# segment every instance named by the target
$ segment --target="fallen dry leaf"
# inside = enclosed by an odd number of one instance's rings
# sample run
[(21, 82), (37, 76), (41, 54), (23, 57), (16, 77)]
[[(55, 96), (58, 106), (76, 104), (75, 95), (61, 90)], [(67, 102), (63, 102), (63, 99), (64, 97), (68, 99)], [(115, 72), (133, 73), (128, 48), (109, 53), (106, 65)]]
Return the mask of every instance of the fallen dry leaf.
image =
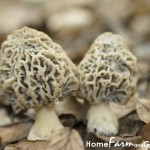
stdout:
[(30, 150), (49, 150), (84, 150), (84, 148), (82, 140), (80, 136), (77, 131), (69, 128), (66, 128), (59, 130), (55, 133), (52, 136), (50, 140), (46, 141), (30, 141), (24, 140), (19, 142), (19, 143), (12, 145), (10, 145), (6, 146), (4, 150)]
[[(125, 137), (118, 136), (114, 136), (113, 139), (114, 142), (123, 141), (121, 142), (126, 142), (139, 143), (140, 140), (141, 142), (141, 136), (125, 136), (127, 137), (123, 136)], [(107, 142), (108, 142), (111, 140), (109, 139), (113, 137), (111, 137), (98, 135), (100, 136), (96, 137), (100, 140)]]
[(137, 98), (136, 105), (136, 110), (139, 117), (141, 121), (144, 121), (146, 123), (150, 122), (150, 100), (145, 98), (139, 98), (138, 100)]
[(4, 144), (16, 141), (27, 137), (29, 131), (33, 123), (31, 121), (27, 121), (25, 122), (17, 123), (1, 127), (0, 128), (0, 134), (1, 144)]
[(5, 109), (4, 108), (0, 108), (0, 126), (2, 126), (7, 125), (12, 123), (10, 116), (9, 117)]
[(13, 145), (9, 145), (4, 148), (4, 150), (19, 150), (17, 149), (22, 150), (36, 150), (34, 149), (39, 150), (46, 150), (46, 143), (47, 145), (46, 141), (31, 141), (23, 140), (18, 143)]
[[(141, 142), (141, 136), (135, 136), (127, 137), (123, 137), (115, 136), (113, 140), (115, 142), (121, 141), (126, 142), (139, 143), (140, 140)], [(101, 136), (99, 136), (99, 140), (100, 139), (104, 141), (109, 142), (109, 141), (111, 137)]]
[(150, 142), (150, 123), (147, 124), (143, 127), (141, 131), (141, 135), (143, 139), (143, 140), (148, 141)]
[(58, 115), (66, 114), (70, 114), (74, 115), (77, 119), (79, 121), (84, 120), (86, 114), (88, 109), (88, 105), (86, 103), (82, 104), (79, 102), (73, 97), (70, 97), (64, 100), (65, 101), (57, 102), (55, 108)]
[(48, 147), (51, 150), (61, 150), (59, 149), (64, 150), (81, 150), (85, 149), (83, 147), (83, 143), (81, 138), (78, 132), (75, 130), (69, 128), (65, 128), (61, 130), (54, 134), (49, 142)]
[(114, 112), (118, 119), (123, 117), (131, 112), (135, 110), (135, 101), (138, 97), (138, 96), (136, 93), (128, 102), (126, 105), (121, 105), (114, 103), (110, 103), (110, 107), (113, 112)]

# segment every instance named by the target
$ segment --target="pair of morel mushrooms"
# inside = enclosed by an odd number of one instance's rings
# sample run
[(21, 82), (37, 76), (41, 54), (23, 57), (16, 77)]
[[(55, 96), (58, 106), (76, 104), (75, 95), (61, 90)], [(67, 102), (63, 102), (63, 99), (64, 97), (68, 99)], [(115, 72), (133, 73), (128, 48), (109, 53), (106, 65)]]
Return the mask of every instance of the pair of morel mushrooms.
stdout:
[(123, 39), (118, 35), (110, 33), (105, 33), (99, 36), (96, 39), (83, 59), (77, 67), (73, 63), (68, 57), (62, 48), (57, 44), (52, 41), (50, 37), (43, 33), (27, 27), (23, 27), (9, 35), (6, 40), (2, 44), (0, 54), (0, 83), (4, 92), (7, 92), (10, 96), (10, 102), (12, 105), (14, 112), (16, 113), (29, 108), (34, 108), (36, 111), (36, 117), (35, 122), (30, 131), (28, 137), (29, 140), (45, 140), (49, 139), (54, 131), (63, 128), (63, 126), (60, 122), (55, 112), (55, 105), (56, 101), (65, 100), (66, 96), (71, 95), (82, 98), (91, 104), (87, 114), (87, 126), (88, 132), (92, 132), (98, 135), (115, 135), (118, 131), (118, 121), (116, 116), (110, 109), (108, 104), (112, 102), (121, 104), (127, 102), (135, 92), (137, 79), (136, 77), (137, 73), (136, 57), (131, 53)]

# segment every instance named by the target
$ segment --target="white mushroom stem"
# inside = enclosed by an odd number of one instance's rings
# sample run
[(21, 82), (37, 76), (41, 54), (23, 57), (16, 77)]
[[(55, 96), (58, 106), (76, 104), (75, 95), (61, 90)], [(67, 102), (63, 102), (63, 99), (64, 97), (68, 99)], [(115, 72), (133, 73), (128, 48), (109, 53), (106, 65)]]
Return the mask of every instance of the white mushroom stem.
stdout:
[(37, 110), (36, 111), (36, 115), (35, 122), (30, 131), (27, 139), (30, 140), (48, 140), (51, 136), (54, 131), (58, 130), (63, 128), (63, 126), (59, 120), (55, 111), (54, 105), (47, 107), (42, 107)]
[(110, 135), (114, 135), (117, 134), (118, 130), (118, 120), (114, 113), (113, 113), (109, 107), (109, 105), (105, 103), (101, 103), (99, 104), (91, 105), (91, 106), (88, 111), (87, 116), (87, 126), (88, 132), (92, 132), (96, 134), (96, 136), (102, 135), (106, 135), (106, 136)]

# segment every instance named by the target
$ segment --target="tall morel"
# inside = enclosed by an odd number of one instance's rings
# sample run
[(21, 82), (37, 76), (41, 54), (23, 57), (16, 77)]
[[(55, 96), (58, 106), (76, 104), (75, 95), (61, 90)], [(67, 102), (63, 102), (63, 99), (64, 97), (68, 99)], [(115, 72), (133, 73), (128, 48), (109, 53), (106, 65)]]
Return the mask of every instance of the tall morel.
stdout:
[(78, 77), (80, 85), (78, 96), (83, 98), (89, 102), (91, 106), (88, 112), (87, 117), (88, 122), (87, 125), (88, 131), (96, 133), (96, 135), (112, 135), (117, 134), (118, 130), (118, 121), (116, 117), (110, 109), (108, 104), (111, 102), (122, 104), (126, 103), (135, 92), (136, 91), (137, 73), (137, 69), (136, 58), (129, 50), (125, 42), (121, 36), (110, 33), (105, 33), (99, 36), (98, 36), (83, 59), (80, 63), (78, 67)]
[(67, 96), (71, 94), (77, 90), (79, 86), (78, 81), (76, 77), (76, 67), (67, 56), (66, 54), (60, 46), (52, 41), (47, 35), (43, 33), (27, 27), (24, 27), (15, 31), (6, 38), (1, 47), (0, 72), (0, 84), (2, 84), (2, 87), (5, 92), (9, 93), (10, 97), (11, 97), (10, 102), (12, 105), (14, 112), (18, 113), (22, 110), (30, 108), (35, 108), (36, 112), (37, 112), (35, 124), (33, 126), (29, 134), (28, 139), (35, 140), (43, 140), (48, 139), (53, 131), (63, 127), (59, 121), (54, 109), (54, 105), (56, 101), (62, 100)]

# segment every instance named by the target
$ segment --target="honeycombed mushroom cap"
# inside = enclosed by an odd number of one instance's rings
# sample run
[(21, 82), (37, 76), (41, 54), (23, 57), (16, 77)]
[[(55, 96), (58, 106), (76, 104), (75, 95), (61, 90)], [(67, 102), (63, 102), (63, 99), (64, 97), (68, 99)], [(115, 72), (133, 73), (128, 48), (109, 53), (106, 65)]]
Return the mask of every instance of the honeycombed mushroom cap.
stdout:
[(129, 50), (124, 40), (118, 35), (110, 33), (104, 33), (96, 38), (96, 39), (92, 45), (82, 61), (80, 63), (78, 67), (78, 76), (80, 85), (79, 96), (84, 98), (91, 103), (110, 102), (114, 102), (122, 104), (128, 101), (129, 98), (134, 94), (136, 89), (137, 75), (137, 69), (136, 58)]
[(0, 73), (0, 81), (3, 87), (3, 91), (10, 93), (12, 98), (10, 101), (12, 105), (13, 109), (16, 113), (27, 108), (33, 108), (40, 107), (44, 105), (49, 105), (53, 102), (58, 100), (62, 100), (66, 96), (70, 94), (78, 89), (78, 81), (75, 75), (76, 74), (76, 70), (75, 66), (67, 56), (66, 54), (60, 46), (52, 41), (47, 35), (42, 32), (26, 27), (24, 27), (15, 31), (10, 35), (7, 38), (3, 43), (1, 47)]

